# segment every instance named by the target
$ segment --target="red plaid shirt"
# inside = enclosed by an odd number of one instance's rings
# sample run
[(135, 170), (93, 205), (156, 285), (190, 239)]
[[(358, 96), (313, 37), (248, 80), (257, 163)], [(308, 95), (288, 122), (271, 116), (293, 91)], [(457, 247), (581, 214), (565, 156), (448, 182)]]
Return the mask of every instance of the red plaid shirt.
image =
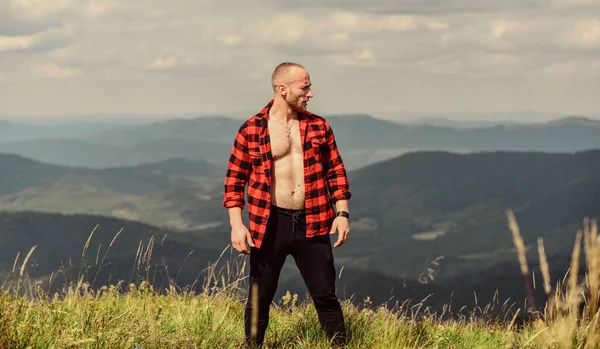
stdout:
[[(224, 194), (223, 207), (245, 207), (244, 193), (247, 186), (247, 198), (249, 217), (249, 230), (256, 248), (260, 248), (265, 232), (270, 210), (271, 161), (272, 157), (270, 139), (267, 122), (268, 114), (274, 100), (271, 100), (261, 111), (242, 124), (235, 137), (224, 183)], [(335, 217), (334, 204), (341, 199), (350, 199), (351, 195), (346, 170), (336, 144), (333, 132), (328, 122), (323, 117), (308, 112), (297, 115), (303, 144), (306, 222), (307, 226), (307, 237), (327, 234)]]

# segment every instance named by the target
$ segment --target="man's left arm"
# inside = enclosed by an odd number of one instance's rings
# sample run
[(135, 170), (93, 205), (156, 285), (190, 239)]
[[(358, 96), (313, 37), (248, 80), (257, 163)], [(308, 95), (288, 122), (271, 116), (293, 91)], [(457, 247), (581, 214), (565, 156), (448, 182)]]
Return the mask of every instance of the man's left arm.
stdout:
[[(329, 192), (331, 196), (332, 200), (336, 207), (336, 212), (349, 212), (348, 202), (351, 197), (351, 192), (349, 188), (349, 182), (346, 169), (336, 143), (335, 136), (328, 122), (326, 122), (327, 146), (325, 152), (322, 157), (323, 161), (324, 172)], [(338, 239), (334, 245), (335, 248), (346, 242), (349, 232), (349, 222), (347, 217), (337, 215), (333, 223), (330, 234), (334, 234), (337, 230), (339, 232)]]

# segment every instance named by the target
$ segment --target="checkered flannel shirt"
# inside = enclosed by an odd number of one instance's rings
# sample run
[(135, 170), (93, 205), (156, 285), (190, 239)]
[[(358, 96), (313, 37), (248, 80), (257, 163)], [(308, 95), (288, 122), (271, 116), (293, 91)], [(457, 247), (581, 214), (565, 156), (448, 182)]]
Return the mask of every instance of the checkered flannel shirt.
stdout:
[[(245, 208), (244, 192), (246, 187), (249, 218), (249, 230), (256, 248), (260, 248), (265, 233), (270, 210), (271, 161), (272, 155), (267, 120), (273, 101), (272, 99), (262, 110), (242, 124), (235, 137), (224, 182), (224, 199), (222, 204), (225, 208), (238, 207)], [(298, 119), (303, 147), (305, 194), (305, 204), (307, 231), (307, 237), (327, 234), (335, 217), (334, 204), (341, 199), (350, 199), (351, 195), (346, 170), (338, 149), (332, 129), (325, 119), (310, 112), (298, 113)]]

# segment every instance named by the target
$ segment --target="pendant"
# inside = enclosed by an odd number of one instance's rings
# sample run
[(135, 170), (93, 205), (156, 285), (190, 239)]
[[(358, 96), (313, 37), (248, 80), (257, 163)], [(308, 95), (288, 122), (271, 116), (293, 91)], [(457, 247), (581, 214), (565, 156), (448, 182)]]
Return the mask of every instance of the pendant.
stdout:
[(290, 138), (291, 131), (289, 127), (286, 132), (288, 138), (289, 136)]

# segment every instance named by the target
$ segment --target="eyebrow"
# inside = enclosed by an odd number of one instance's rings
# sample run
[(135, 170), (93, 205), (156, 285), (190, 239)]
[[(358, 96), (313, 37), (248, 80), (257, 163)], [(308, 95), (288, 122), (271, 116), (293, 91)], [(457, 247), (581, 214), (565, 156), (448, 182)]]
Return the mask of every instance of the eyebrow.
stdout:
[(312, 84), (312, 82), (306, 82), (306, 80), (304, 79), (300, 79), (296, 80), (292, 80), (291, 83), (297, 82), (301, 83), (301, 86), (308, 86), (306, 85), (311, 86)]

